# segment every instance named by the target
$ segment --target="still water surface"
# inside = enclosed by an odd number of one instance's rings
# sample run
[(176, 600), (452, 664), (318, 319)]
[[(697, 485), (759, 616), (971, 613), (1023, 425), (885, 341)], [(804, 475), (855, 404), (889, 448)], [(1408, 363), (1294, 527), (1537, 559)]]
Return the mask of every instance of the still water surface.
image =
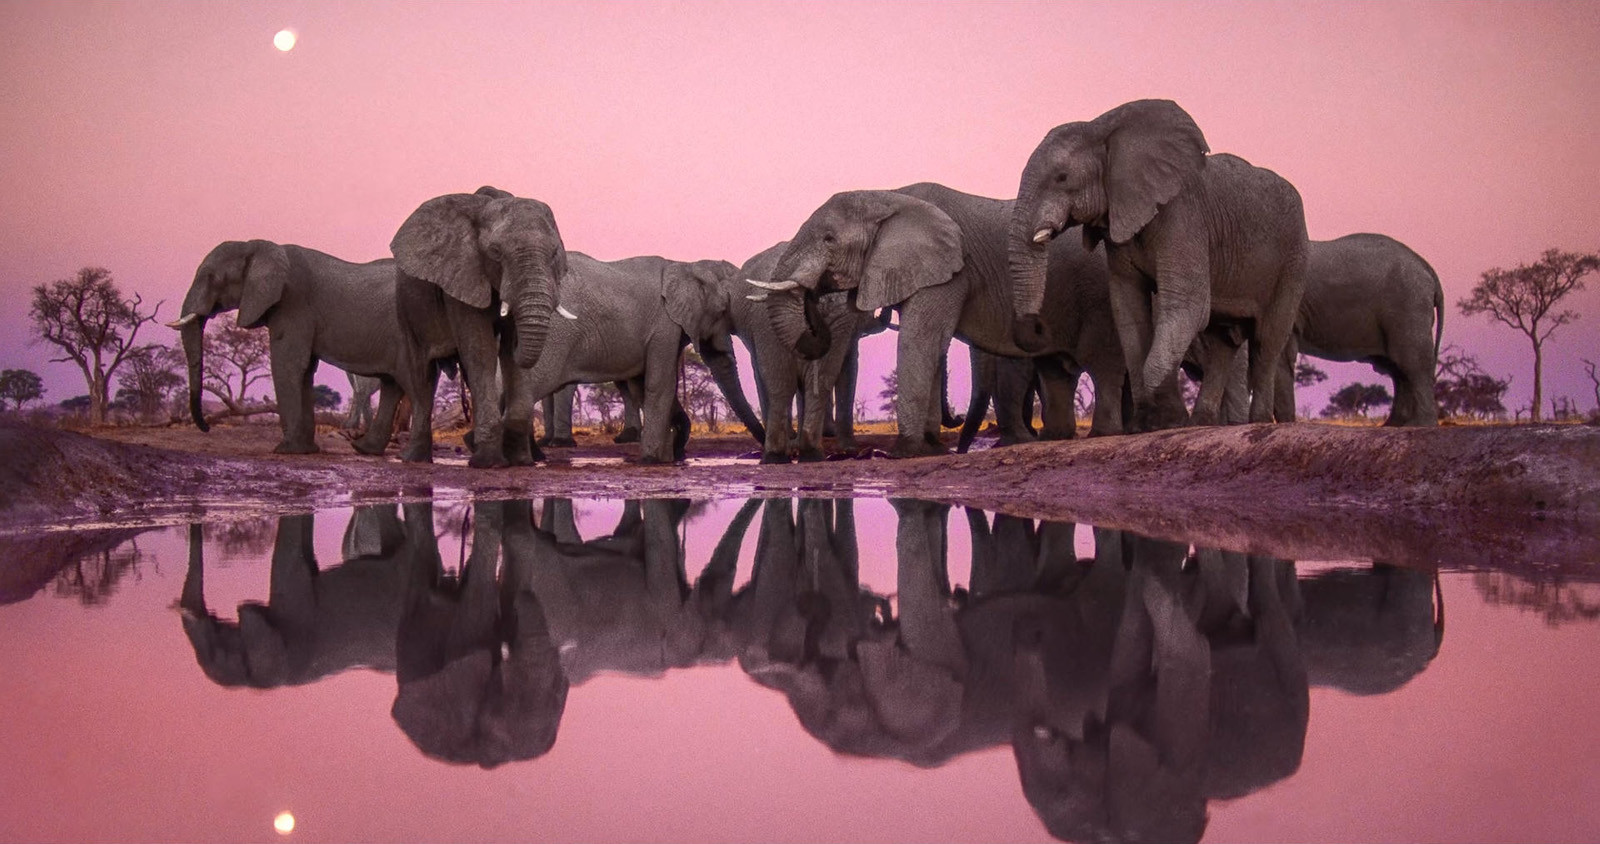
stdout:
[(1321, 841), (1593, 840), (1600, 836), (1600, 705), (1596, 701), (1600, 593), (1593, 584), (1491, 571), (1424, 571), (1352, 561), (1286, 561), (910, 500), (547, 501), (397, 504), (151, 530), (72, 560), (44, 587), (0, 607), (0, 840), (230, 840)]

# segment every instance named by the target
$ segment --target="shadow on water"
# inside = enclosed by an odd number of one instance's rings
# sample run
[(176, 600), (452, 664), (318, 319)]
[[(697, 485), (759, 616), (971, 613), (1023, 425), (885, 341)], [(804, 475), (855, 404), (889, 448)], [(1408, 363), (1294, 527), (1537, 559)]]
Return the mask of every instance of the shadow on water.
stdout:
[[(737, 509), (693, 584), (688, 581), (683, 526), (697, 505), (673, 498), (628, 501), (610, 534), (585, 540), (579, 534), (571, 499), (475, 502), (454, 513), (436, 513), (430, 502), (357, 508), (344, 531), (340, 564), (320, 569), (312, 550), (313, 514), (278, 519), (266, 603), (243, 603), (233, 623), (206, 606), (202, 526), (189, 528), (189, 561), (180, 601), (185, 633), (204, 674), (220, 685), (265, 688), (310, 683), (357, 666), (395, 674), (392, 718), (421, 752), (440, 761), (489, 767), (542, 756), (555, 744), (569, 688), (607, 671), (649, 677), (698, 664), (735, 662), (753, 680), (784, 695), (802, 729), (837, 753), (934, 767), (981, 748), (1011, 747), (1022, 791), (1049, 832), (1061, 839), (1196, 841), (1206, 828), (1208, 801), (1244, 796), (1296, 773), (1305, 744), (1311, 686), (1370, 695), (1394, 691), (1427, 668), (1443, 642), (1445, 613), (1437, 573), (1380, 564), (1299, 574), (1291, 561), (1154, 540), (1121, 531), (1092, 529), (1092, 556), (1078, 557), (1077, 526), (963, 509), (973, 557), (967, 586), (952, 588), (949, 567), (950, 505), (894, 499), (895, 592), (883, 595), (863, 586), (853, 500), (752, 499)], [(736, 577), (740, 550), (755, 525), (754, 568), (742, 586)], [(439, 535), (462, 535), (460, 560), (442, 558)]]

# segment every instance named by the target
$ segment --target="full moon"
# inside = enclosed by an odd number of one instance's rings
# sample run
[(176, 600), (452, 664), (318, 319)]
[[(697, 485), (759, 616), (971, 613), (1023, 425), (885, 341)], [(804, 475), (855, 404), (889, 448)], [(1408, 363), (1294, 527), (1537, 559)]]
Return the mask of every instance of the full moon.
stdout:
[[(280, 813), (274, 818), (273, 825), (275, 830), (281, 835), (286, 835), (294, 831), (295, 825), (295, 817), (289, 812), (285, 811)], [(290, 37), (291, 43), (294, 38), (291, 33)]]
[(297, 37), (293, 31), (288, 29), (283, 29), (276, 33), (273, 39), (274, 46), (280, 51), (287, 52), (293, 49), (296, 45)]

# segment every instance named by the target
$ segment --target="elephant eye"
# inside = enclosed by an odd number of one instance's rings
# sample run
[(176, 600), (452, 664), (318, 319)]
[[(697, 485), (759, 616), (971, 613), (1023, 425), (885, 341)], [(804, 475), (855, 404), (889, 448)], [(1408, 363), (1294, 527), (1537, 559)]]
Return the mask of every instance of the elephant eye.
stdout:
[(823, 235), (823, 241), (830, 244), (836, 241), (834, 234), (830, 232)]
[(1067, 174), (1064, 172), (1060, 172), (1062, 173), (1058, 173), (1055, 179), (1056, 183), (1060, 184), (1066, 182), (1068, 178)]

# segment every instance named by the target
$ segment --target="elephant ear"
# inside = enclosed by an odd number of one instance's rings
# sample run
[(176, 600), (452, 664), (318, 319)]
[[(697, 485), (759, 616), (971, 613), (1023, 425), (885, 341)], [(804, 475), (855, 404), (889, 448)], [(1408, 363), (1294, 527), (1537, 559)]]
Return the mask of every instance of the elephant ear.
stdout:
[(488, 203), (503, 199), (480, 194), (447, 194), (425, 202), (414, 211), (401, 226), (391, 242), (391, 250), (400, 269), (410, 275), (437, 285), (453, 298), (474, 307), (487, 308), (491, 302), (491, 274), (487, 272), (479, 248), (475, 225), (477, 217)]
[(1203, 171), (1208, 146), (1198, 126), (1180, 106), (1170, 100), (1142, 100), (1123, 105), (1098, 118), (1110, 126), (1107, 142), (1105, 182), (1109, 216), (1109, 239), (1115, 243), (1125, 243), (1153, 219), (1160, 207), (1178, 194), (1187, 180)]
[(865, 264), (864, 274), (856, 300), (856, 309), (868, 312), (900, 303), (920, 289), (949, 281), (963, 266), (961, 231), (953, 219), (931, 203), (905, 195), (893, 194), (891, 201), (892, 211), (879, 225)]
[(673, 263), (667, 266), (662, 275), (662, 295), (668, 315), (695, 341), (700, 341), (709, 305), (708, 292), (689, 264)]
[(281, 300), (288, 275), (289, 264), (286, 251), (281, 245), (263, 240), (250, 241), (242, 294), (236, 323), (243, 328), (253, 328), (259, 326), (267, 311)]

